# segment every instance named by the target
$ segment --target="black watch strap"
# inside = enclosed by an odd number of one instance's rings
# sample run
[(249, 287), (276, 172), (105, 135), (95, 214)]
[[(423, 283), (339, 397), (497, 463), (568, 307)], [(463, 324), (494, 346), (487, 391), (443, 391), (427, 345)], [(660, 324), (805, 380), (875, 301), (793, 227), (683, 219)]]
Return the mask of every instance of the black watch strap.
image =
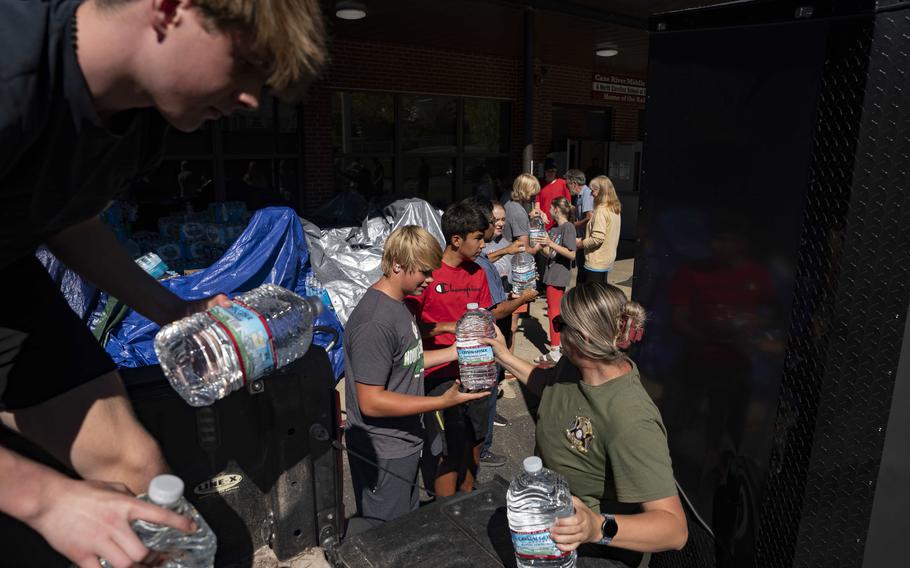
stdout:
[(618, 526), (615, 519), (614, 515), (610, 514), (602, 514), (603, 518), (602, 528), (602, 538), (596, 543), (603, 545), (610, 545), (618, 530)]

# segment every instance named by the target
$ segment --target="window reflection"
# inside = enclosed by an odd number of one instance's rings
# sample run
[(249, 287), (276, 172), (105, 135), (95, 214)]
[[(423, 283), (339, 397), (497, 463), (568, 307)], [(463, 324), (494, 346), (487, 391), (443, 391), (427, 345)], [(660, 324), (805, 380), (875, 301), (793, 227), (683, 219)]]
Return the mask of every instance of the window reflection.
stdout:
[(402, 150), (409, 153), (435, 154), (456, 153), (456, 97), (419, 95), (421, 96), (401, 96), (401, 124)]
[(460, 190), (456, 196), (456, 200), (472, 196), (478, 196), (491, 200), (504, 201), (504, 197), (511, 191), (511, 174), (509, 166), (510, 159), (506, 157), (496, 157), (492, 158), (465, 158), (463, 180)]
[(367, 199), (391, 196), (393, 192), (394, 181), (393, 158), (359, 157), (335, 157), (335, 170), (336, 192), (344, 190), (355, 190)]
[(455, 191), (455, 158), (450, 158), (407, 157), (402, 160), (404, 196), (419, 197), (426, 200), (435, 205), (444, 205), (452, 201)]
[(407, 197), (420, 197), (441, 206), (478, 192), (500, 198), (502, 179), (509, 180), (510, 118), (511, 106), (509, 102), (438, 95), (398, 95), (370, 92), (336, 92), (332, 99), (332, 136), (336, 191), (355, 190), (368, 199), (389, 200)]
[(507, 102), (478, 99), (464, 99), (464, 151), (469, 154), (484, 153), (508, 153), (508, 138), (509, 114), (510, 106)]

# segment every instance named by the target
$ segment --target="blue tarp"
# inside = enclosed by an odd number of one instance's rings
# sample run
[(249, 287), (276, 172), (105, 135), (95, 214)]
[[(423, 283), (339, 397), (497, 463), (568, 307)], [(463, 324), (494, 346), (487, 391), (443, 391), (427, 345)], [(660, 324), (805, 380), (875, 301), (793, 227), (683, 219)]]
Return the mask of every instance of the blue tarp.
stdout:
[[(244, 231), (218, 261), (202, 271), (186, 276), (166, 280), (161, 283), (183, 299), (198, 299), (221, 293), (231, 296), (248, 291), (264, 283), (274, 283), (304, 296), (306, 292), (305, 280), (310, 268), (308, 247), (300, 220), (292, 208), (272, 207), (257, 211)], [(105, 348), (119, 367), (135, 367), (159, 364), (153, 348), (153, 339), (160, 326), (131, 310), (119, 327), (115, 328)], [(338, 341), (329, 354), (337, 378), (343, 374), (344, 366), (342, 344), (343, 332), (341, 324), (333, 312), (326, 308), (316, 321), (317, 325), (331, 327), (338, 331)], [(314, 344), (325, 347), (332, 338), (322, 333), (314, 335)]]

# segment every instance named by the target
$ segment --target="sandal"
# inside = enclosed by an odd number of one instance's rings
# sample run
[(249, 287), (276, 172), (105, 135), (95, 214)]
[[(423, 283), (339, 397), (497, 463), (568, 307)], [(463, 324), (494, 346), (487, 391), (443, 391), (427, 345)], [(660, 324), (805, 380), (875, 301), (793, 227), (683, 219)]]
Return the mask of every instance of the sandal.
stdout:
[(548, 352), (534, 359), (534, 364), (554, 364), (558, 362), (559, 358), (554, 358), (551, 353), (553, 352)]

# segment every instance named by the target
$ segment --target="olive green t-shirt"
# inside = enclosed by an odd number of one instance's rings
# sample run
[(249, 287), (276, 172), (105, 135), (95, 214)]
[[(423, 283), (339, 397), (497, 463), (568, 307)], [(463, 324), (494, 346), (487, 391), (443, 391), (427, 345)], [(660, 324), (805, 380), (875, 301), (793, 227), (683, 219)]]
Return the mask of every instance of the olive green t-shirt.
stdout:
[(641, 384), (638, 370), (633, 362), (631, 371), (602, 385), (591, 386), (581, 382), (580, 371), (564, 356), (557, 366), (549, 370), (539, 409), (539, 417), (536, 428), (537, 451), (546, 466), (566, 477), (572, 494), (578, 497), (594, 511), (600, 512), (602, 501), (637, 504), (677, 495), (667, 443), (667, 435), (659, 411)]

